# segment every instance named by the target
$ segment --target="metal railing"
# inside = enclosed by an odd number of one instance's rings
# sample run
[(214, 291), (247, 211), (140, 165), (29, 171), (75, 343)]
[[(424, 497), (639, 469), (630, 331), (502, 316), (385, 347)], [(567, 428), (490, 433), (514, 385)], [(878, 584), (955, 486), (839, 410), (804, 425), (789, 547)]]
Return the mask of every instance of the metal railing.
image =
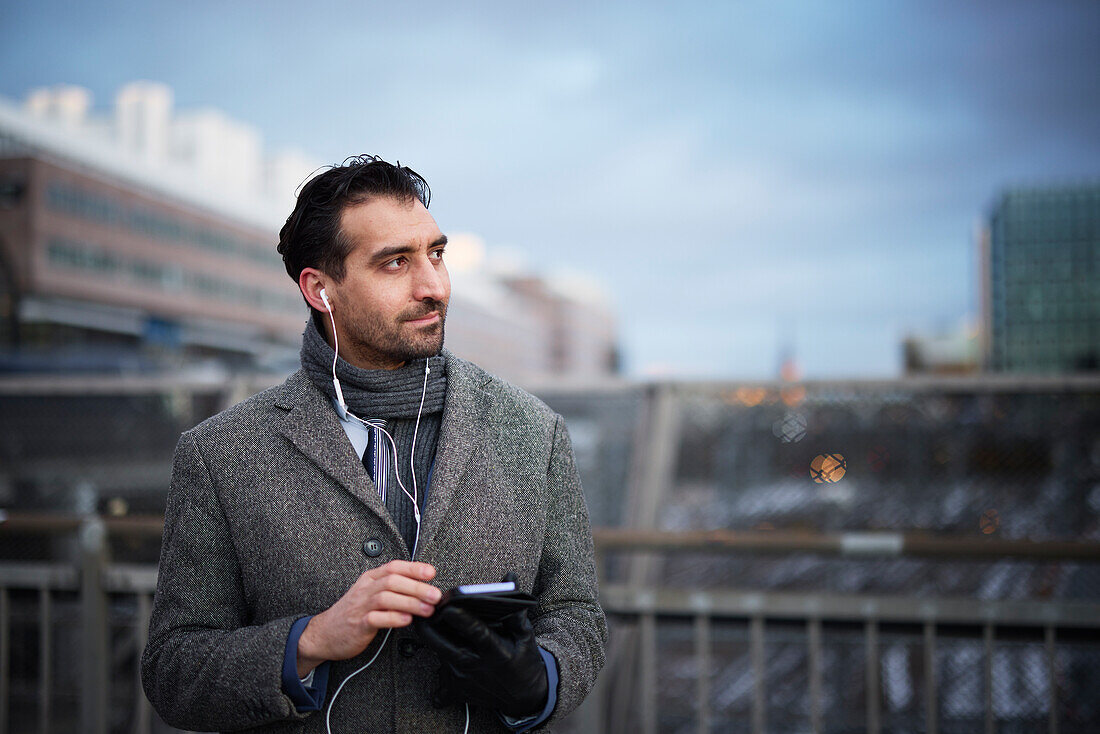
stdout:
[[(138, 663), (146, 640), (150, 610), (157, 577), (155, 565), (111, 564), (108, 551), (108, 535), (159, 537), (164, 523), (159, 518), (104, 518), (17, 514), (0, 517), (0, 535), (76, 536), (76, 556), (71, 563), (51, 561), (0, 562), (0, 734), (18, 731), (50, 732), (76, 730), (95, 734), (118, 730), (111, 719), (130, 720), (126, 730), (135, 734), (147, 734), (154, 730), (154, 715), (141, 687)], [(34, 595), (34, 617), (25, 621), (37, 631), (36, 650), (37, 674), (33, 691), (21, 691), (35, 700), (33, 729), (24, 718), (13, 722), (11, 657), (12, 653), (13, 594)], [(75, 659), (78, 672), (54, 669), (59, 646), (54, 633), (60, 621), (68, 621), (69, 615), (61, 615), (59, 600), (75, 614), (75, 630), (79, 645)], [(111, 664), (120, 645), (133, 652), (133, 667), (120, 679)], [(60, 694), (70, 699), (75, 695), (79, 705), (75, 711), (53, 705)], [(111, 631), (126, 621), (130, 629), (129, 646)], [(122, 712), (111, 708), (116, 699), (127, 701), (132, 710)], [(127, 621), (117, 618), (119, 605), (135, 612)], [(58, 689), (58, 678), (75, 687), (76, 691)]]
[[(1100, 604), (1073, 600), (998, 600), (718, 589), (681, 589), (626, 582), (602, 585), (601, 603), (619, 637), (612, 640), (608, 666), (596, 691), (581, 711), (580, 731), (627, 732), (688, 731), (805, 732), (854, 731), (919, 731), (934, 734), (950, 731), (1000, 731), (1007, 722), (1021, 725), (1020, 731), (1093, 731), (1100, 721), (1085, 722), (1085, 728), (1069, 728), (1061, 721), (1067, 708), (1062, 684), (1065, 652), (1084, 648), (1100, 655)], [(910, 554), (938, 558), (1002, 558), (1100, 561), (1100, 544), (935, 538), (920, 534), (878, 533), (837, 534), (734, 532), (669, 533), (600, 528), (594, 535), (602, 565), (609, 553), (704, 553), (728, 556), (751, 554), (812, 554), (869, 558)], [(858, 634), (863, 650), (862, 717), (842, 723), (826, 719), (825, 638), (829, 629)], [(920, 651), (922, 711), (907, 710), (903, 727), (886, 720), (883, 648), (897, 649), (898, 640), (907, 637)], [(742, 697), (749, 704), (740, 710), (741, 721), (716, 721), (715, 629), (720, 625), (743, 640), (749, 688)], [(797, 666), (804, 681), (802, 715), (769, 722), (769, 681), (769, 660), (766, 651), (772, 629), (801, 649)], [(1045, 678), (1046, 701), (1036, 702), (1029, 718), (997, 703), (998, 677), (1009, 669), (997, 663), (1002, 652), (1022, 645), (1042, 646), (1041, 672), (1032, 663), (1027, 672)], [(980, 646), (980, 654), (967, 656), (982, 690), (964, 730), (940, 710), (940, 702), (951, 693), (940, 673), (946, 662), (939, 654), (942, 639)], [(679, 716), (665, 716), (660, 706), (673, 675), (662, 675), (679, 664), (690, 671), (691, 696), (681, 696)], [(662, 625), (680, 626), (680, 645), (660, 645), (658, 635)], [(1100, 690), (1075, 691), (1075, 701), (1100, 696)], [(672, 649), (671, 660), (662, 658), (662, 648)], [(1035, 721), (1036, 710), (1045, 714), (1043, 722)]]
[[(658, 584), (605, 579), (600, 598), (613, 628), (608, 665), (588, 701), (562, 728), (581, 732), (740, 731), (872, 732), (919, 731), (935, 734), (957, 730), (959, 717), (946, 715), (943, 704), (955, 695), (944, 671), (961, 643), (966, 646), (972, 693), (980, 689), (980, 700), (968, 706), (970, 731), (995, 732), (1010, 723), (1058, 734), (1084, 730), (1067, 721), (1066, 655), (1100, 648), (1100, 604), (1073, 600), (1004, 600), (742, 590), (726, 588), (672, 588)], [(76, 562), (0, 562), (0, 734), (12, 731), (68, 731), (76, 721), (81, 731), (96, 733), (172, 731), (154, 715), (141, 689), (137, 662), (144, 644), (156, 574), (155, 566), (110, 563), (106, 543), (110, 536), (159, 537), (160, 518), (89, 518), (13, 515), (0, 522), (0, 535), (45, 534), (76, 537)], [(917, 535), (770, 533), (668, 533), (597, 529), (594, 536), (602, 569), (616, 555), (704, 553), (719, 559), (758, 554), (805, 554), (872, 557), (913, 554), (937, 557), (1075, 558), (1088, 563), (1100, 561), (1100, 544), (954, 540)], [(1044, 698), (1022, 714), (1005, 710), (999, 677), (1013, 674), (1003, 655), (1024, 646), (1039, 652), (1026, 669), (1046, 682), (1038, 687)], [(34, 655), (39, 660), (33, 681), (12, 679), (13, 619), (20, 615), (22, 629), (35, 631)], [(73, 631), (58, 623), (72, 619), (77, 632), (79, 674), (54, 667), (58, 643), (54, 630)], [(919, 682), (900, 714), (890, 693), (897, 685), (899, 649)], [(854, 679), (836, 680), (837, 658), (862, 657)], [(779, 715), (774, 697), (785, 685), (797, 699), (794, 713)], [(837, 706), (838, 689), (862, 699), (858, 718)], [(69, 711), (54, 706), (58, 696), (76, 694), (80, 705)], [(128, 650), (126, 674), (120, 675), (118, 649)], [(846, 657), (836, 653), (839, 638), (850, 648)], [(12, 697), (20, 699), (20, 717), (13, 718)], [(58, 680), (75, 683), (76, 691), (59, 689)], [(786, 669), (775, 668), (781, 657), (789, 660)], [(1070, 698), (1075, 701), (1090, 691), (1075, 691)]]

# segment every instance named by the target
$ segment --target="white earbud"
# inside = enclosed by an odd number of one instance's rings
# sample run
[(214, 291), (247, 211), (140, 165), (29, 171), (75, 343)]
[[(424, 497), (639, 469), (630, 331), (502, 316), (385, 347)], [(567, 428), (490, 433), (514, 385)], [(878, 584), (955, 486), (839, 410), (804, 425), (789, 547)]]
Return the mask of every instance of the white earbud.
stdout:
[(327, 294), (326, 289), (322, 288), (319, 293), (320, 297), (329, 313), (331, 314), (332, 310)]

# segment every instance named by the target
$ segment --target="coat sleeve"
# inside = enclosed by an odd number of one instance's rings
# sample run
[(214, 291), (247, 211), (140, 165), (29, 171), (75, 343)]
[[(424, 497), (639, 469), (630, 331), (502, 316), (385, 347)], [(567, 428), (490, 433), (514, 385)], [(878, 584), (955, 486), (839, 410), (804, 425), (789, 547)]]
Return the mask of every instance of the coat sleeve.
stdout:
[(557, 415), (554, 427), (553, 446), (547, 472), (548, 509), (547, 528), (534, 591), (539, 603), (532, 621), (538, 644), (555, 657), (559, 673), (558, 698), (550, 724), (574, 710), (590, 691), (603, 664), (607, 632), (605, 617), (599, 603), (593, 544), (587, 509), (576, 468), (570, 439), (562, 417)]
[(280, 618), (260, 625), (249, 624), (240, 571), (232, 539), (211, 475), (192, 432), (187, 432), (177, 445), (167, 506), (158, 577), (147, 645), (142, 656), (141, 674), (145, 692), (165, 722), (179, 728), (204, 731), (241, 729), (272, 721), (302, 718), (281, 688), (281, 668), (288, 634), (295, 617)]

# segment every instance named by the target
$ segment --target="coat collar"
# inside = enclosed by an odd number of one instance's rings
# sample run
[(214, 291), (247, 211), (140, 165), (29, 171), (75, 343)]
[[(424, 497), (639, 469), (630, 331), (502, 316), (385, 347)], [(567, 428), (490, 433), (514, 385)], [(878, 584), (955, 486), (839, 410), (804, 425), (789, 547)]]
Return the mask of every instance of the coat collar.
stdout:
[(487, 416), (492, 412), (500, 386), (493, 377), (476, 366), (445, 351), (446, 359), (447, 389), (434, 466), (418, 543), (418, 557), (430, 558), (434, 539), (440, 529), (458, 486), (469, 472), (480, 447), (493, 437), (489, 435)]
[[(488, 435), (486, 416), (490, 414), (500, 386), (492, 376), (470, 363), (445, 351), (448, 383), (435, 460), (418, 542), (418, 557), (426, 557), (442, 524), (457, 487), (468, 472), (480, 446), (494, 437)], [(377, 515), (398, 540), (401, 536), (349, 441), (328, 398), (315, 387), (304, 372), (300, 370), (289, 377), (273, 394), (273, 404), (286, 412), (279, 431), (286, 439), (344, 489)]]
[(345, 490), (380, 518), (390, 530), (396, 541), (401, 535), (385, 507), (372, 481), (350, 442), (329, 399), (314, 386), (304, 371), (300, 370), (288, 378), (273, 394), (273, 404), (286, 412), (278, 431), (296, 448)]

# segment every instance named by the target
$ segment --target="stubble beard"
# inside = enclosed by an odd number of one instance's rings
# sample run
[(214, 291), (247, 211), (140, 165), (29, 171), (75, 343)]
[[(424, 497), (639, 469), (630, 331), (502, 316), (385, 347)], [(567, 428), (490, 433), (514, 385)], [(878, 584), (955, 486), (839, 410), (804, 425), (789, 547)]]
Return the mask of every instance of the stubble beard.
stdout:
[[(420, 306), (402, 313), (392, 322), (374, 315), (364, 318), (349, 326), (349, 348), (361, 364), (390, 365), (434, 356), (439, 353), (444, 342), (445, 322), (447, 301), (424, 301)], [(410, 326), (407, 322), (422, 317), (434, 312), (439, 312), (439, 320), (429, 326), (421, 327)]]

